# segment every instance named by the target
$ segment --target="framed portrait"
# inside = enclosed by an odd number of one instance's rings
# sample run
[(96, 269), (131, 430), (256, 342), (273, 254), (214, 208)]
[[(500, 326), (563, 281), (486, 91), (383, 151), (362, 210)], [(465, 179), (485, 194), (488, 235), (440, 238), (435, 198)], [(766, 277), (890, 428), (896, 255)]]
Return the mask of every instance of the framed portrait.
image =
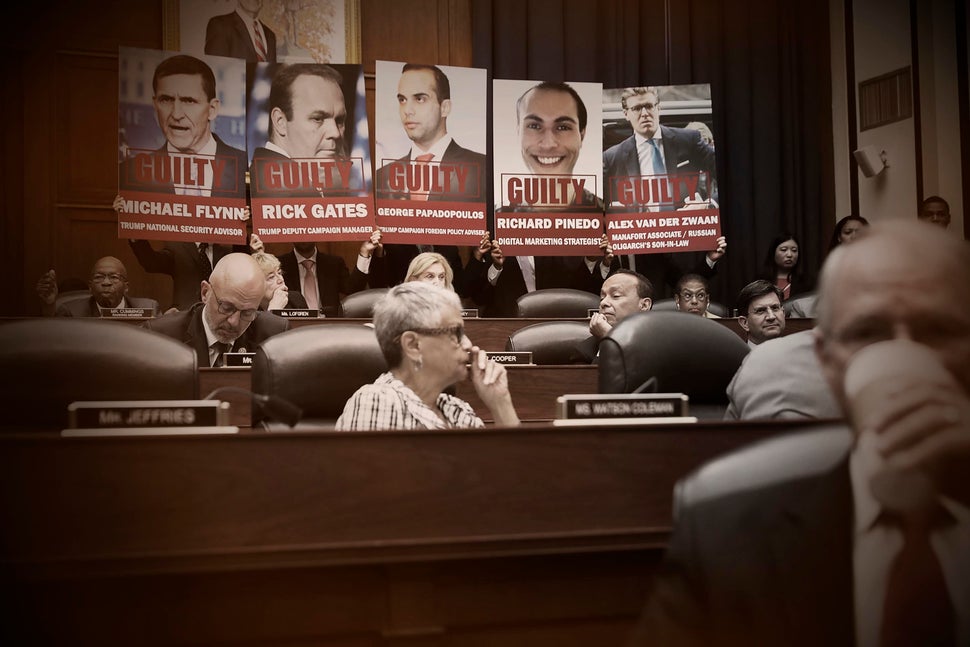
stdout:
[[(197, 55), (209, 54), (282, 63), (303, 62), (334, 63), (359, 63), (361, 59), (360, 28), (360, 0), (163, 0), (163, 45), (165, 49)], [(256, 46), (268, 51), (267, 57), (256, 58)], [(254, 10), (260, 24), (259, 28), (253, 28), (252, 18)], [(248, 18), (235, 17), (237, 9)], [(210, 51), (206, 52), (207, 38)]]

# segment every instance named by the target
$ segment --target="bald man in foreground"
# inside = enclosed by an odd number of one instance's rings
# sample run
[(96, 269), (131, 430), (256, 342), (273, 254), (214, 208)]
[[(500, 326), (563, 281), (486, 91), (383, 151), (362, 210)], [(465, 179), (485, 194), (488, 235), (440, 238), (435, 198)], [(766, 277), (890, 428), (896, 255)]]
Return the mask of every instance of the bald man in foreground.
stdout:
[(224, 352), (253, 352), (266, 338), (289, 329), (288, 320), (258, 309), (265, 290), (265, 275), (259, 265), (249, 254), (231, 253), (219, 259), (208, 279), (201, 282), (201, 300), (187, 310), (174, 312), (146, 322), (142, 326), (182, 341), (196, 349), (199, 367), (221, 366)]
[(895, 221), (874, 226), (853, 245), (842, 246), (830, 255), (822, 271), (815, 347), (823, 372), (852, 427), (853, 445), (833, 468), (733, 492), (686, 506), (680, 499), (673, 538), (633, 645), (839, 645), (864, 647), (918, 645), (970, 645), (970, 461), (970, 247), (939, 229), (919, 222)]

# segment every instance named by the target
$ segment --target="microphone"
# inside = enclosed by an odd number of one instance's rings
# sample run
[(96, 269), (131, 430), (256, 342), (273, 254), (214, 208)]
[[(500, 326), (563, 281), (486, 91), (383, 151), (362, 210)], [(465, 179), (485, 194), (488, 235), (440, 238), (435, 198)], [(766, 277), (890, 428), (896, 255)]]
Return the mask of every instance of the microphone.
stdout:
[(259, 394), (239, 387), (225, 386), (214, 389), (204, 399), (212, 399), (223, 393), (233, 393), (249, 396), (268, 418), (278, 420), (286, 424), (290, 427), (294, 427), (299, 421), (303, 413), (301, 408), (285, 399), (274, 395)]
[(654, 375), (653, 377), (651, 377), (643, 383), (636, 389), (632, 391), (633, 394), (650, 393), (657, 393), (658, 383), (657, 379)]

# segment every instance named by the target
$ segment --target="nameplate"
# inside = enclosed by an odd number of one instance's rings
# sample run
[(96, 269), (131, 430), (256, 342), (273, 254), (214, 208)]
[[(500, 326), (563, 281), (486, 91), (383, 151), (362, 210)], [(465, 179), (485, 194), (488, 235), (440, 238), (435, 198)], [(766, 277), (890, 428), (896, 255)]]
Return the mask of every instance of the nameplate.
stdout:
[(167, 427), (119, 427), (66, 429), (61, 431), (61, 437), (104, 437), (127, 436), (162, 436), (185, 435), (234, 434), (239, 433), (239, 426), (220, 426)]
[(278, 316), (286, 318), (317, 318), (326, 317), (326, 314), (321, 314), (318, 309), (273, 309), (269, 312)]
[(143, 401), (133, 400), (131, 401), (79, 401), (71, 403), (68, 407), (68, 426), (72, 429), (185, 427), (207, 427), (229, 425), (229, 403), (216, 400), (175, 400)]
[(461, 310), (461, 316), (463, 319), (474, 318), (479, 318), (479, 308), (466, 308)]
[(529, 365), (533, 364), (533, 353), (530, 351), (487, 351), (486, 356), (497, 363), (508, 365)]
[(150, 318), (154, 316), (154, 310), (151, 308), (107, 308), (99, 307), (99, 316), (103, 318)]
[(224, 367), (251, 367), (253, 364), (255, 353), (253, 352), (230, 352), (223, 354), (224, 362)]
[(591, 394), (565, 395), (557, 397), (557, 419), (575, 419), (580, 420), (622, 418), (684, 417), (688, 415), (688, 396), (681, 393), (662, 393), (658, 394)]
[(598, 313), (599, 309), (590, 308), (588, 311), (587, 318), (591, 318), (593, 315)]

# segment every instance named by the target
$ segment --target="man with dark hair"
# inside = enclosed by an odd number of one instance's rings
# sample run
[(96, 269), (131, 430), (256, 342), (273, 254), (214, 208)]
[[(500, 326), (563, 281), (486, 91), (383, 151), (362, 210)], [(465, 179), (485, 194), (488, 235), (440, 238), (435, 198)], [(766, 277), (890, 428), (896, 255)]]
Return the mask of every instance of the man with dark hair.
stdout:
[(617, 271), (604, 281), (600, 293), (599, 311), (591, 316), (589, 326), (591, 336), (577, 345), (577, 353), (585, 362), (596, 363), (599, 343), (612, 329), (616, 324), (634, 313), (648, 311), (652, 309), (653, 286), (647, 278), (640, 274), (629, 270), (622, 269)]
[(918, 215), (919, 220), (933, 224), (945, 229), (949, 226), (951, 219), (950, 209), (947, 201), (939, 196), (934, 195), (926, 198), (922, 201)]
[(753, 347), (768, 339), (779, 337), (783, 334), (785, 326), (785, 314), (782, 306), (783, 294), (781, 290), (769, 281), (759, 279), (748, 284), (741, 290), (736, 302), (738, 317), (738, 323), (747, 334), (747, 343)]
[[(600, 258), (549, 256), (525, 256), (505, 257), (497, 241), (488, 239), (488, 233), (465, 268), (469, 295), (486, 309), (488, 316), (504, 317), (517, 316), (517, 299), (525, 293), (548, 288), (573, 288), (597, 293), (608, 271), (602, 270)], [(529, 170), (536, 175), (572, 176), (585, 136), (588, 116), (585, 104), (576, 90), (566, 83), (546, 81), (530, 87), (516, 100), (516, 109), (521, 156)], [(508, 211), (541, 211), (545, 209), (559, 209), (601, 211), (602, 205), (598, 197), (584, 188), (581, 195), (568, 195), (568, 207), (562, 204), (501, 207), (496, 213)]]
[[(447, 120), (453, 108), (450, 82), (446, 74), (437, 66), (406, 62), (403, 66), (396, 93), (401, 123), (411, 143), (410, 151), (405, 155), (379, 168), (376, 177), (376, 198), (383, 199), (470, 202), (484, 202), (486, 156), (459, 145), (448, 131)], [(435, 251), (445, 256), (452, 268), (459, 294), (463, 294), (462, 276), (463, 264), (457, 247), (452, 245), (419, 245), (394, 244), (383, 246), (375, 257), (372, 286), (389, 287), (404, 281), (407, 268), (413, 258), (423, 251)], [(436, 176), (444, 190), (440, 192), (408, 188), (408, 176), (418, 178)], [(418, 169), (431, 172), (420, 173)]]
[(707, 318), (720, 318), (711, 313), (708, 308), (710, 300), (710, 288), (707, 279), (697, 273), (688, 273), (681, 276), (676, 285), (674, 299), (678, 310), (698, 315)]
[(238, 0), (236, 10), (230, 13), (214, 16), (207, 23), (205, 37), (205, 54), (224, 56), (244, 59), (249, 62), (276, 62), (276, 34), (258, 19), (264, 0)]

